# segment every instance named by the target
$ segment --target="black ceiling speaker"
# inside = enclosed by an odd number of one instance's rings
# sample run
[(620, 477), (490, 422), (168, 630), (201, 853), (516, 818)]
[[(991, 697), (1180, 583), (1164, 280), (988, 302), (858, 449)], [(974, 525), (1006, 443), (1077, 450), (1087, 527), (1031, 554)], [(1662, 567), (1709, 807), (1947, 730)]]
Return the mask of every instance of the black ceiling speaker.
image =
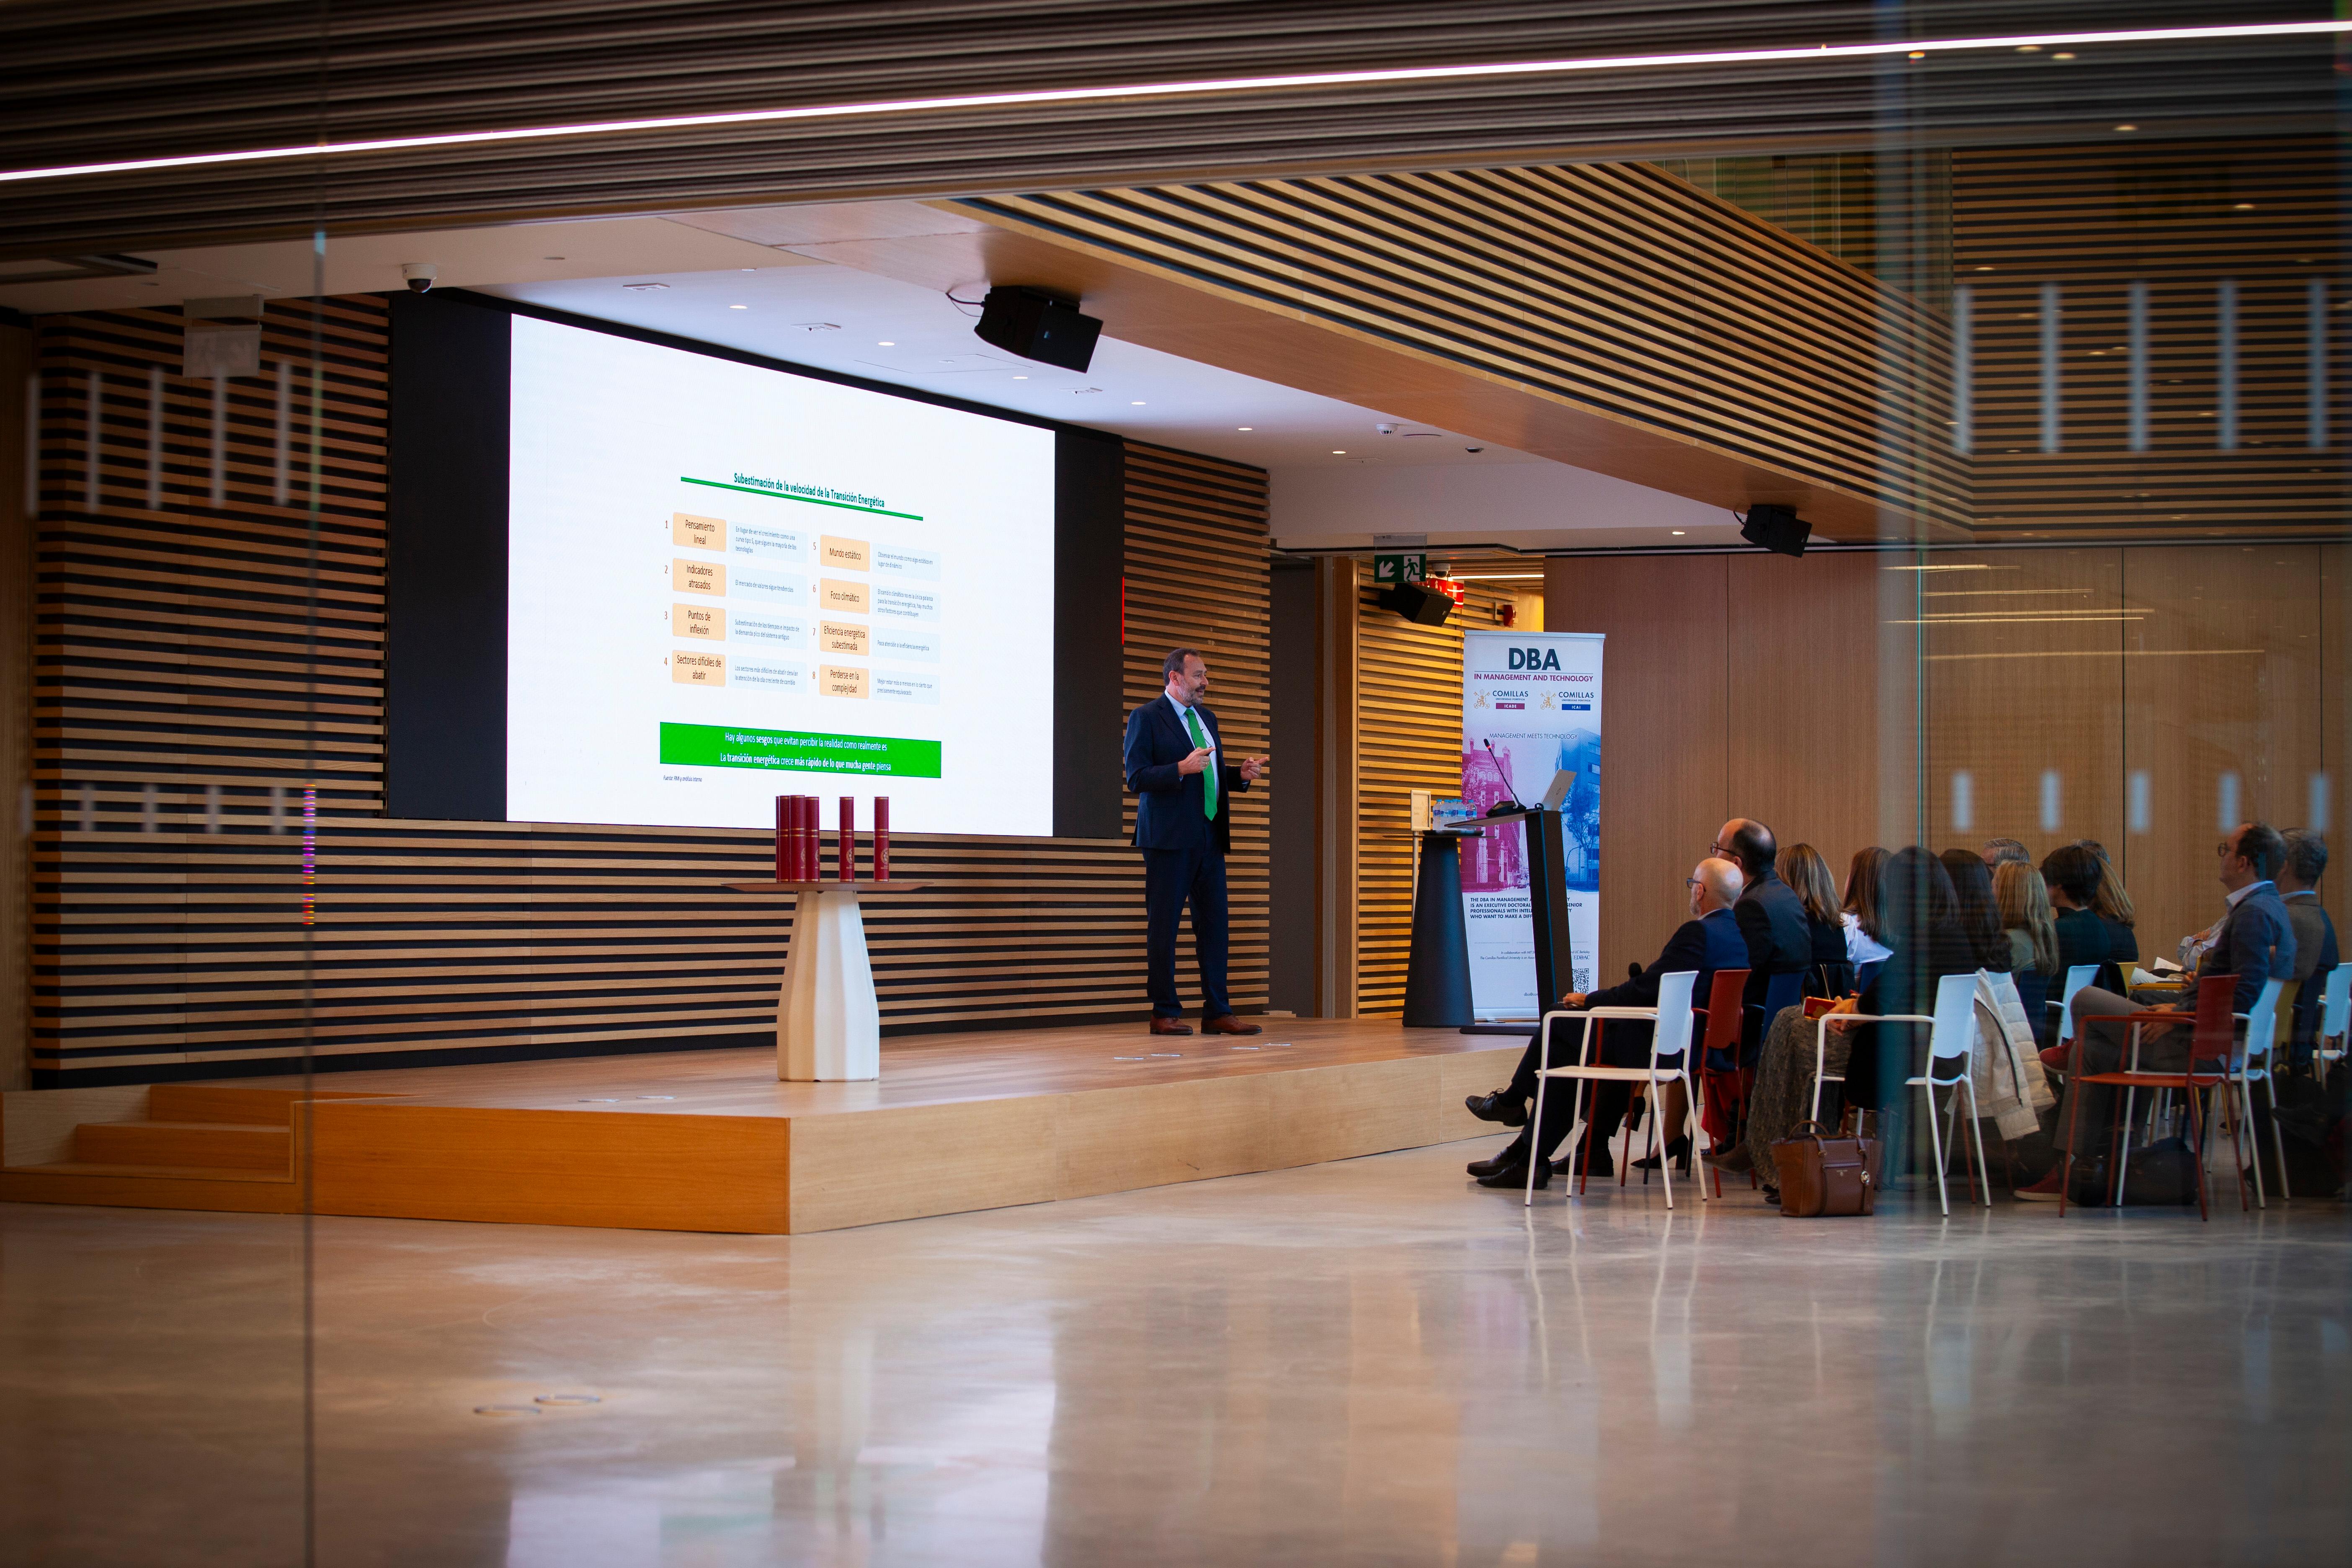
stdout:
[(1803, 556), (1811, 528), (1800, 519), (1792, 508), (1775, 504), (1759, 504), (1751, 507), (1741, 522), (1741, 535), (1750, 542), (1771, 552), (1793, 557)]
[(982, 300), (982, 312), (973, 330), (982, 340), (1021, 357), (1084, 374), (1087, 370), (1103, 322), (1081, 313), (1074, 303), (1040, 289), (1024, 287), (992, 287)]
[(1455, 602), (1446, 595), (1416, 583), (1407, 582), (1390, 587), (1379, 595), (1378, 603), (1413, 623), (1425, 626), (1436, 626), (1444, 623)]

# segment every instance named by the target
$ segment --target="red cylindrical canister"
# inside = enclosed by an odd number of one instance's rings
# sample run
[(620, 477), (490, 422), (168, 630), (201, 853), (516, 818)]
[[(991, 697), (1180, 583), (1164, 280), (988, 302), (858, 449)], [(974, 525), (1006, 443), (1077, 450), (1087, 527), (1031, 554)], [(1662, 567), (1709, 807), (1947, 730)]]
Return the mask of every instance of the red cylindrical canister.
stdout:
[(819, 798), (804, 795), (802, 799), (803, 825), (803, 880), (819, 879), (822, 869), (822, 827)]
[(871, 879), (877, 882), (889, 879), (888, 853), (889, 805), (888, 797), (877, 796), (875, 801), (875, 817), (872, 855)]
[(804, 881), (814, 879), (815, 860), (814, 834), (811, 797), (797, 795), (793, 797), (795, 827), (794, 837), (795, 846), (793, 880)]
[(837, 846), (838, 880), (845, 883), (854, 882), (856, 875), (856, 845), (854, 796), (839, 796)]
[(782, 882), (791, 879), (791, 837), (789, 796), (777, 796), (775, 800), (775, 832), (774, 853), (775, 880)]

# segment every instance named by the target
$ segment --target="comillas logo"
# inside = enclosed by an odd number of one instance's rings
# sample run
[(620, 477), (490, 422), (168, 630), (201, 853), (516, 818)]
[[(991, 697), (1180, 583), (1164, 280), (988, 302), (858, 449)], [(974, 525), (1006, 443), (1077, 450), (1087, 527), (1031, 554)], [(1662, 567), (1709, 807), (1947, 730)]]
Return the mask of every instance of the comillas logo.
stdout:
[(1513, 647), (1508, 650), (1508, 668), (1515, 670), (1557, 670), (1560, 668), (1556, 649), (1532, 647)]

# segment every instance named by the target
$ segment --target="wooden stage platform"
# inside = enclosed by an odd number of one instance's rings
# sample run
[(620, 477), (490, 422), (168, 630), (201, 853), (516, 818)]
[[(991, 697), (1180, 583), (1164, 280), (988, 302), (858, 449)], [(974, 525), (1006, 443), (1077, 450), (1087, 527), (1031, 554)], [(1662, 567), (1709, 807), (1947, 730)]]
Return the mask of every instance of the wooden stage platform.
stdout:
[(740, 1049), (327, 1075), (220, 1082), (23, 1091), (0, 1096), (0, 1200), (260, 1212), (321, 1214), (742, 1233), (797, 1233), (1116, 1192), (1444, 1142), (1496, 1131), (1468, 1116), (1462, 1100), (1504, 1082), (1521, 1047), (1517, 1039), (1363, 1021), (1268, 1020), (1257, 1037), (1151, 1037), (1140, 1025), (915, 1036), (884, 1041), (879, 1083), (779, 1083), (772, 1049)]

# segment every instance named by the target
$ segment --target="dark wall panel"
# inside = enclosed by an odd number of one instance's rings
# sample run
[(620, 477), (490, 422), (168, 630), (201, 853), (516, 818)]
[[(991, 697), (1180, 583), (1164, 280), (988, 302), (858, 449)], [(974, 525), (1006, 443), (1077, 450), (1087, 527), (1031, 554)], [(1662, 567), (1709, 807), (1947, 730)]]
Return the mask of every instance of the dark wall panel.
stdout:
[[(1059, 837), (1111, 837), (1121, 831), (1121, 782), (1117, 765), (1103, 766), (1105, 739), (1116, 748), (1124, 721), (1119, 648), (1124, 550), (1124, 444), (1115, 439), (1065, 430), (1057, 433), (1055, 586), (1051, 611), (1055, 631), (1054, 826)], [(1002, 678), (1018, 681), (1030, 678), (1019, 666), (1018, 637), (1006, 636)], [(1038, 606), (1007, 605), (1003, 619), (1009, 633)]]
[(394, 467), (387, 497), (386, 810), (401, 817), (504, 820), (508, 585), (507, 504), (509, 470), (509, 317), (428, 295), (406, 295), (390, 300), (391, 378), (388, 430), (389, 448), (415, 457)]
[(1316, 1016), (1316, 803), (1318, 797), (1316, 698), (1318, 673), (1315, 571), (1311, 560), (1277, 560), (1270, 574), (1270, 762), (1282, 774), (1282, 788), (1275, 795), (1270, 823), (1271, 933), (1269, 950), (1269, 993), (1274, 1008)]

